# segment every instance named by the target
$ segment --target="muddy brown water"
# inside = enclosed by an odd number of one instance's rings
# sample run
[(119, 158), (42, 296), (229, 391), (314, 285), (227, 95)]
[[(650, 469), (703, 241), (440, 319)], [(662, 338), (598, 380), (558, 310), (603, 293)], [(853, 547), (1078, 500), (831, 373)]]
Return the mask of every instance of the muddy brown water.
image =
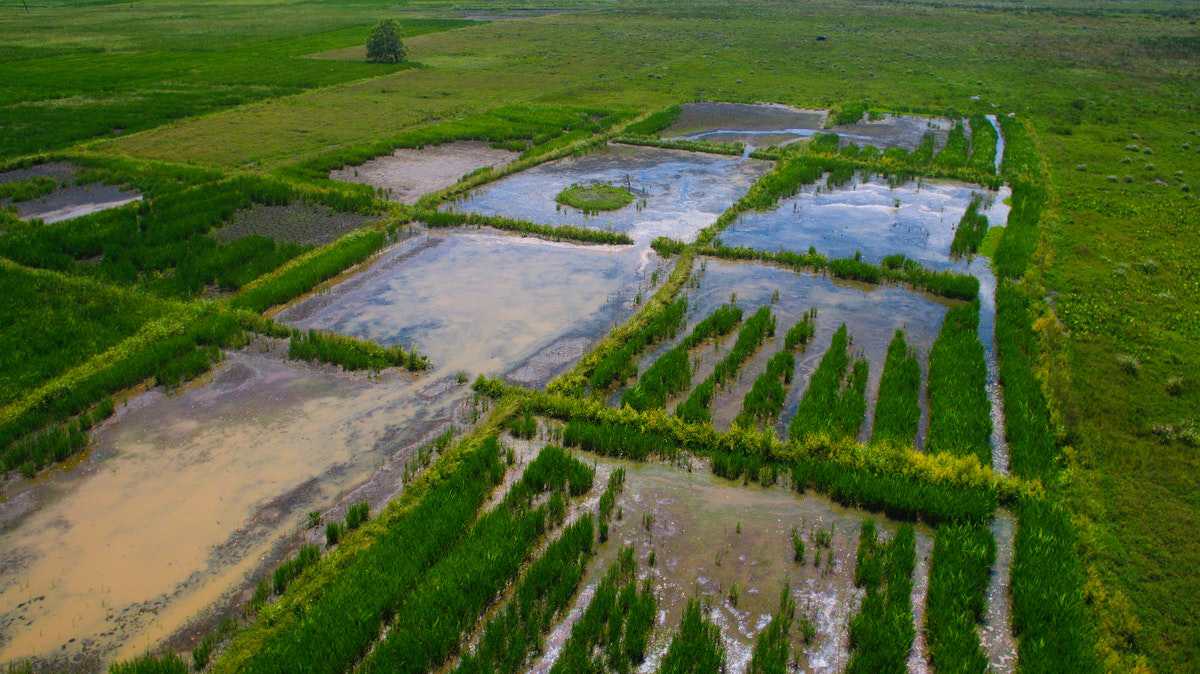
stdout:
[[(792, 642), (803, 672), (839, 672), (847, 661), (849, 620), (858, 609), (862, 592), (852, 584), (859, 531), (866, 513), (842, 507), (815, 493), (799, 494), (784, 486), (747, 486), (714, 476), (702, 460), (691, 459), (686, 466), (623, 461), (586, 453), (577, 454), (598, 467), (598, 476), (618, 467), (626, 468), (626, 484), (617, 502), (620, 514), (610, 523), (610, 537), (591, 562), (572, 606), (548, 636), (544, 653), (528, 670), (547, 673), (563, 647), (573, 624), (588, 604), (600, 580), (622, 546), (634, 546), (641, 578), (651, 577), (659, 611), (645, 662), (639, 671), (653, 672), (663, 657), (689, 598), (698, 595), (706, 600), (708, 617), (720, 628), (730, 673), (745, 671), (758, 633), (768, 624), (784, 587), (788, 587), (801, 615), (814, 622), (817, 637), (806, 646), (795, 635)], [(816, 531), (833, 529), (831, 548), (820, 549), (820, 566), (813, 564)], [(806, 541), (806, 556), (803, 564), (795, 562), (790, 535), (794, 527)], [(928, 551), (933, 543), (929, 530), (917, 528), (918, 549)], [(887, 534), (896, 526), (882, 517), (873, 517)], [(515, 443), (528, 452), (544, 443)], [(736, 603), (729, 598), (734, 583), (739, 589)], [(651, 550), (656, 556), (655, 566), (647, 564)], [(928, 582), (915, 577), (916, 585), (923, 588)], [(643, 519), (648, 513), (652, 519), (648, 530)]]
[(329, 179), (366, 184), (382, 190), (388, 199), (403, 203), (413, 204), (424, 194), (450, 187), (467, 174), (485, 167), (500, 167), (517, 158), (520, 153), (494, 148), (482, 141), (457, 141), (423, 148), (400, 148), (390, 154), (377, 157), (359, 165), (343, 167), (330, 172)]
[[(478, 188), (457, 201), (442, 206), (444, 210), (495, 215), (553, 225), (571, 225), (624, 232), (643, 245), (659, 235), (690, 241), (747, 191), (753, 182), (770, 168), (771, 162), (655, 148), (610, 145), (600, 150), (580, 157), (569, 157), (537, 166)], [(571, 184), (596, 182), (626, 186), (638, 197), (633, 203), (617, 210), (591, 215), (556, 202), (557, 195)]]
[[(741, 409), (743, 399), (772, 355), (782, 348), (787, 330), (811, 308), (817, 308), (816, 335), (805, 350), (796, 354), (796, 368), (785, 406), (776, 429), (783, 437), (810, 378), (823, 357), (837, 329), (845, 322), (852, 341), (851, 352), (866, 358), (870, 365), (867, 393), (869, 405), (861, 437), (869, 437), (887, 347), (896, 329), (905, 329), (908, 343), (915, 349), (922, 367), (923, 391), (927, 372), (927, 358), (949, 304), (944, 300), (896, 286), (875, 286), (848, 282), (771, 265), (701, 258), (694, 267), (698, 287), (687, 287), (688, 311), (687, 325), (674, 342), (661, 345), (645, 356), (640, 363), (641, 371), (690, 332), (693, 326), (734, 295), (746, 318), (761, 306), (769, 306), (776, 318), (776, 334), (741, 369), (735, 381), (714, 395), (713, 420), (718, 429), (727, 429)], [(692, 384), (698, 385), (736, 340), (736, 331), (715, 345), (702, 345), (692, 354), (699, 363)], [(927, 425), (927, 411), (922, 393), (922, 431)]]
[(824, 127), (828, 111), (800, 109), (778, 104), (746, 104), (706, 102), (684, 104), (675, 123), (661, 133), (662, 137), (715, 142), (741, 142), (750, 147), (763, 147), (771, 145), (784, 145), (816, 134)]
[(92, 447), (81, 463), (71, 470), (55, 469), (31, 482), (21, 482), (0, 509), (9, 510), (2, 536), (0, 603), (0, 662), (33, 656), (61, 667), (75, 661), (131, 657), (175, 633), (212, 606), (235, 600), (288, 547), (298, 544), (306, 512), (327, 509), (344, 500), (369, 500), (376, 509), (400, 488), (399, 472), (412, 447), (457, 418), (470, 390), (463, 384), (391, 370), (375, 377), (286, 361), (282, 342), (261, 342), (228, 356), (210, 377), (169, 396), (157, 388), (136, 397), (94, 433)]

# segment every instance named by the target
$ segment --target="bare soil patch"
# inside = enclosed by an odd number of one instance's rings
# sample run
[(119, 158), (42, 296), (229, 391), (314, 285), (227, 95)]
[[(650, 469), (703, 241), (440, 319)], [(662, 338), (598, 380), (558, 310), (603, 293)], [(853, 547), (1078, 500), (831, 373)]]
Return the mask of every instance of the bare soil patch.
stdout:
[(381, 156), (357, 166), (348, 166), (330, 172), (330, 179), (365, 184), (383, 190), (390, 200), (402, 203), (414, 203), (424, 194), (451, 186), (466, 174), (487, 167), (499, 167), (517, 158), (519, 154), (508, 150), (496, 149), (483, 142), (475, 141), (459, 141), (420, 149), (400, 148), (389, 155)]

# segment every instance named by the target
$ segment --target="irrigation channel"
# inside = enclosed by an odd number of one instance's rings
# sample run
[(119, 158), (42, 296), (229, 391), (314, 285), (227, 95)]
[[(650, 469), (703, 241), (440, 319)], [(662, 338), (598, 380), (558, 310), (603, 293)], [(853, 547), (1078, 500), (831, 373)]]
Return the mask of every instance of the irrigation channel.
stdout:
[[(766, 160), (612, 144), (589, 154), (548, 162), (480, 186), (442, 209), (625, 232), (635, 243), (621, 246), (572, 244), (472, 228), (418, 231), (335, 281), (271, 314), (291, 328), (325, 330), (420, 351), (434, 364), (429, 371), (362, 374), (288, 360), (286, 341), (263, 338), (228, 354), (213, 372), (175, 391), (133, 391), (112, 418), (93, 430), (90, 451), (37, 479), (7, 481), (0, 507), (0, 662), (32, 656), (56, 666), (90, 670), (163, 644), (185, 651), (220, 617), (238, 614), (257, 582), (303, 543), (322, 544), (321, 530), (306, 526), (309, 512), (339, 519), (349, 504), (366, 500), (375, 513), (400, 492), (415, 449), (449, 427), (469, 428), (480, 416), (468, 382), (480, 373), (538, 389), (566, 370), (642, 306), (669, 277), (675, 260), (661, 258), (649, 245), (659, 235), (692, 242), (773, 166)], [(804, 672), (839, 672), (849, 659), (849, 625), (864, 595), (855, 584), (856, 549), (864, 519), (873, 519), (886, 540), (896, 536), (900, 524), (779, 483), (766, 487), (718, 478), (702, 458), (682, 456), (673, 462), (632, 462), (575, 452), (597, 468), (597, 484), (618, 467), (628, 474), (608, 536), (587, 568), (571, 608), (556, 618), (530, 671), (548, 672), (621, 545), (634, 547), (640, 576), (651, 581), (658, 607), (642, 672), (656, 671), (690, 597), (705, 597), (705, 616), (719, 628), (730, 671), (744, 671), (785, 587), (813, 634), (793, 647)], [(888, 344), (902, 329), (921, 369), (919, 448), (930, 424), (926, 400), (929, 355), (949, 310), (962, 304), (896, 285), (868, 285), (769, 264), (698, 257), (681, 292), (688, 309), (679, 332), (636, 356), (641, 373), (722, 305), (736, 304), (746, 317), (766, 306), (778, 326), (712, 397), (711, 423), (725, 431), (792, 326), (815, 309), (814, 334), (797, 356), (775, 431), (784, 437), (815, 371), (844, 324), (852, 357), (867, 360), (866, 414), (857, 436), (869, 440)], [(921, 179), (897, 185), (859, 175), (846, 185), (810, 185), (770, 210), (743, 213), (720, 236), (725, 245), (823, 254), (875, 262), (899, 252), (929, 268), (973, 274), (981, 283), (978, 337), (985, 351), (994, 428), (992, 465), (1007, 469), (993, 342), (995, 281), (984, 256), (951, 257), (955, 226), (977, 196), (991, 225), (1004, 224), (1008, 190)], [(664, 136), (779, 145), (802, 140), (826, 124), (826, 113), (775, 106), (687, 105)], [(431, 169), (446, 156), (495, 166), (511, 156), (473, 146), (404, 151), (334, 176), (384, 187), (396, 200), (411, 201), (421, 190), (444, 188), (452, 175)], [(997, 672), (1013, 670), (1008, 585), (1015, 523), (1002, 511), (991, 525), (998, 546), (980, 640)], [(914, 148), (930, 130), (946, 135), (943, 120), (891, 116), (833, 128), (844, 140)], [(935, 530), (919, 524), (911, 601), (916, 637), (907, 662), (911, 672), (928, 669), (923, 624)], [(623, 186), (636, 195), (633, 204), (590, 215), (555, 201), (571, 185), (593, 183)], [(734, 350), (737, 328), (688, 352), (692, 384), (667, 401), (669, 413)], [(558, 423), (539, 420), (537, 441), (505, 437), (524, 463), (551, 437)], [(793, 532), (808, 542), (808, 562), (795, 562)], [(631, 378), (611, 394), (617, 403)]]

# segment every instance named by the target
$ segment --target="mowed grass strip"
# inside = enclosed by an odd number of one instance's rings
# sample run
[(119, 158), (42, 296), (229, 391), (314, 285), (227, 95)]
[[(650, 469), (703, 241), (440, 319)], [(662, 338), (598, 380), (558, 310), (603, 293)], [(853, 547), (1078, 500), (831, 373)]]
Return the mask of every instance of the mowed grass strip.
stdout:
[(929, 452), (943, 452), (963, 456), (976, 456), (984, 466), (991, 464), (991, 410), (986, 388), (987, 372), (983, 348), (978, 339), (979, 306), (977, 301), (950, 309), (945, 316), (941, 330), (930, 352), (928, 392), (930, 413), (930, 424), (927, 448)]

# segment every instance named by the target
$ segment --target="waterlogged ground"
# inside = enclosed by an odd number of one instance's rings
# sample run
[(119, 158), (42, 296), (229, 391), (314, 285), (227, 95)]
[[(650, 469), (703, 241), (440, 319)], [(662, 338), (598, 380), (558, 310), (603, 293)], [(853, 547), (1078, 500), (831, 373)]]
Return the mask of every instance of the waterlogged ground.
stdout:
[(950, 251), (955, 232), (974, 195), (982, 197), (982, 209), (993, 226), (1003, 226), (1007, 221), (1009, 206), (1004, 202), (1011, 194), (1009, 187), (995, 192), (977, 185), (941, 180), (911, 180), (892, 187), (885, 178), (859, 175), (848, 184), (831, 188), (824, 181), (803, 188), (797, 195), (782, 200), (774, 210), (744, 212), (721, 235), (720, 240), (728, 246), (742, 246), (766, 250), (807, 251), (810, 246), (829, 257), (851, 257), (859, 252), (866, 261), (877, 263), (885, 256), (899, 253), (933, 268), (965, 271), (971, 266), (969, 260), (951, 258)]
[(254, 235), (269, 237), (277, 241), (308, 245), (322, 245), (330, 242), (366, 223), (370, 218), (359, 214), (339, 212), (322, 205), (299, 202), (283, 205), (265, 205), (259, 204), (235, 212), (223, 226), (213, 232), (215, 238), (226, 243)]
[[(862, 436), (868, 436), (888, 345), (896, 329), (903, 328), (922, 365), (924, 386), (928, 355), (949, 305), (939, 299), (895, 286), (876, 286), (840, 281), (821, 275), (801, 273), (777, 266), (700, 258), (694, 273), (699, 286), (686, 288), (689, 311), (688, 326), (679, 334), (681, 340), (698, 321), (735, 296), (747, 319), (759, 306), (770, 306), (777, 323), (776, 334), (742, 367), (736, 382), (714, 395), (713, 422), (720, 430), (728, 427), (741, 409), (743, 399), (773, 354), (782, 348), (786, 331), (810, 309), (817, 308), (816, 335), (804, 352), (796, 354), (797, 367), (778, 430), (783, 434), (813, 373), (840, 325), (846, 323), (851, 340), (851, 353), (866, 357), (871, 366), (867, 394), (870, 403)], [(693, 351), (693, 359), (698, 361), (692, 384), (699, 384), (736, 341), (736, 330), (717, 345), (704, 345)], [(642, 370), (670, 346), (664, 344), (642, 359)], [(927, 426), (927, 413), (923, 409), (921, 429)]]
[(380, 189), (388, 199), (404, 203), (414, 203), (424, 194), (449, 187), (467, 174), (482, 168), (502, 166), (518, 157), (519, 153), (490, 147), (487, 143), (476, 141), (460, 141), (418, 149), (402, 148), (355, 166), (348, 166), (329, 172), (330, 179), (365, 184)]
[(665, 279), (669, 271), (652, 250), (627, 246), (584, 246), (481, 232), (440, 232), (411, 239), (387, 251), (366, 271), (281, 313), (278, 318), (296, 327), (326, 329), (383, 343), (413, 347), (432, 358), (439, 371), (506, 376), (516, 383), (540, 386), (581, 356), (589, 346), (632, 313), (640, 296), (648, 299), (655, 279)]
[[(687, 241), (693, 240), (699, 230), (715, 221), (719, 215), (746, 192), (754, 181), (769, 169), (770, 162), (748, 159), (651, 148), (610, 145), (599, 151), (580, 157), (571, 157), (540, 165), (483, 186), (456, 202), (443, 206), (446, 210), (496, 215), (553, 225), (572, 225), (624, 232), (644, 244), (659, 235)], [(555, 198), (564, 189), (574, 184), (597, 182), (625, 186), (638, 197), (632, 204), (620, 209), (593, 215), (557, 203)]]
[(760, 104), (756, 105), (729, 103), (706, 102), (684, 104), (677, 120), (672, 126), (662, 132), (662, 137), (715, 142), (740, 142), (752, 147), (779, 146), (810, 137), (820, 131), (826, 122), (827, 110), (804, 110), (777, 104)]
[(950, 119), (909, 115), (899, 115), (885, 114), (876, 119), (865, 118), (856, 123), (833, 126), (829, 131), (838, 134), (842, 145), (856, 144), (862, 146), (874, 146), (882, 149), (897, 147), (912, 151), (918, 147), (926, 134), (933, 134), (935, 153), (943, 148), (954, 123)]
[[(802, 672), (836, 672), (844, 668), (848, 651), (848, 623), (861, 601), (861, 591), (853, 586), (855, 555), (863, 512), (843, 508), (816, 494), (798, 494), (785, 487), (746, 486), (714, 476), (701, 461), (693, 459), (687, 468), (659, 463), (633, 463), (583, 453), (589, 463), (597, 463), (603, 474), (616, 465), (626, 468), (626, 482), (610, 530), (610, 537), (588, 569), (575, 604), (560, 625), (553, 628), (547, 641), (546, 655), (530, 668), (535, 672), (548, 671), (578, 616), (592, 596), (596, 585), (623, 545), (635, 547), (640, 578), (652, 577), (659, 611), (647, 659), (639, 671), (652, 672), (663, 657), (689, 598), (697, 595), (706, 601), (709, 618), (720, 627), (730, 672), (746, 671), (756, 635), (767, 625), (785, 586), (789, 589), (801, 615), (814, 622), (816, 636), (808, 645), (794, 639)], [(790, 537), (794, 527), (807, 542), (804, 563), (796, 563)], [(815, 536), (818, 530), (832, 531), (830, 547), (818, 547)], [(927, 550), (932, 543), (927, 531), (918, 529), (918, 548)], [(876, 517), (884, 532), (893, 531), (893, 524)], [(655, 556), (654, 567), (648, 566), (651, 550)], [(729, 597), (736, 583), (737, 602)]]
[(0, 206), (12, 206), (20, 218), (29, 220), (38, 219), (46, 223), (54, 223), (113, 208), (137, 201), (143, 198), (137, 192), (99, 183), (76, 184), (77, 169), (74, 165), (64, 162), (52, 162), (0, 173), (0, 184), (40, 177), (51, 178), (59, 181), (60, 185), (55, 191), (35, 199), (8, 204), (0, 200)]
[(92, 448), (77, 466), (57, 469), (31, 483), (19, 482), (0, 506), (0, 537), (0, 662), (37, 655), (60, 667), (72, 661), (93, 669), (98, 661), (136, 655), (176, 632), (211, 606), (225, 604), (249, 591), (252, 578), (266, 572), (297, 539), (307, 512), (331, 507), (342, 500), (369, 500), (375, 512), (400, 486), (399, 474), (412, 448), (458, 416), (470, 391), (450, 379), (388, 371), (375, 378), (285, 360), (282, 342), (259, 342), (229, 356), (212, 374), (173, 395), (154, 390), (135, 397), (94, 434)]

